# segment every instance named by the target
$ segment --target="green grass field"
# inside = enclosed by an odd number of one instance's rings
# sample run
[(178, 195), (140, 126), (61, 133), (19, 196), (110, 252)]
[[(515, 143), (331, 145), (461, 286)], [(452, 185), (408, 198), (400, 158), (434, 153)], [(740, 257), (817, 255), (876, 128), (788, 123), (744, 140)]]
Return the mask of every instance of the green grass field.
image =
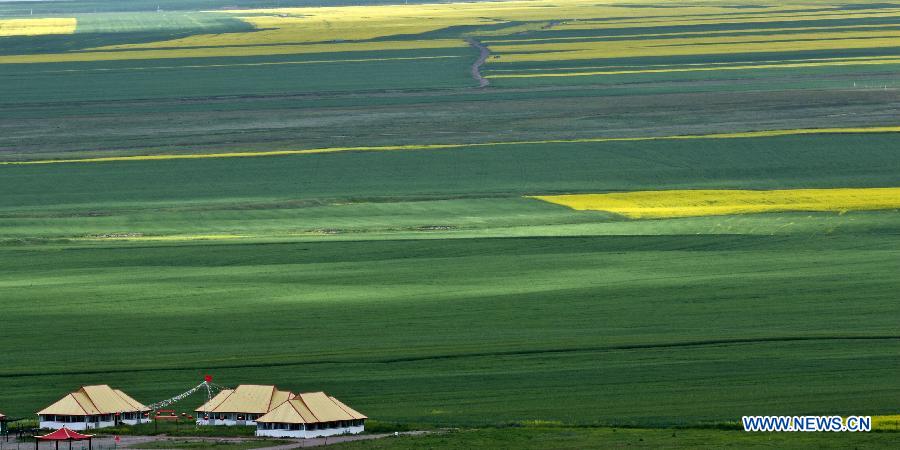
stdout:
[[(871, 1), (852, 8), (823, 1), (777, 4), (685, 3), (667, 9), (561, 1), (519, 11), (506, 2), (460, 14), (459, 24), (424, 32), (345, 42), (322, 35), (335, 51), (308, 53), (290, 39), (261, 43), (239, 15), (205, 11), (233, 4), (211, 0), (35, 2), (35, 16), (79, 18), (72, 35), (0, 37), (0, 343), (0, 412), (24, 418), (81, 385), (107, 383), (148, 404), (183, 392), (211, 373), (219, 385), (272, 384), (294, 391), (325, 391), (371, 417), (372, 431), (450, 428), (452, 432), (343, 444), (343, 448), (891, 448), (898, 437), (893, 432), (753, 434), (736, 430), (741, 415), (897, 415), (900, 222), (898, 211), (799, 212), (636, 220), (601, 211), (579, 211), (529, 198), (533, 195), (679, 189), (770, 189), (900, 187), (900, 132), (815, 133), (781, 136), (570, 142), (565, 140), (699, 135), (774, 130), (897, 127), (896, 64), (879, 64), (497, 79), (482, 89), (469, 73), (479, 50), (465, 46), (395, 49), (378, 46), (474, 37), (502, 50), (481, 69), (485, 75), (728, 65), (788, 63), (799, 59), (900, 58), (897, 46), (872, 38), (870, 47), (833, 36), (797, 40), (797, 51), (754, 51), (757, 39), (782, 42), (802, 33), (891, 33), (900, 27), (900, 9)], [(116, 60), (119, 50), (91, 50), (98, 46), (140, 44), (224, 33), (249, 39), (239, 51), (297, 45), (297, 53)], [(219, 158), (25, 164), (20, 162), (121, 156), (242, 152), (464, 143), (456, 148)], [(564, 60), (551, 51), (540, 61), (503, 62), (528, 52), (504, 51), (502, 44), (536, 39), (593, 45), (597, 58)], [(674, 39), (679, 55), (630, 56), (645, 41)], [(0, 18), (29, 17), (20, 3), (0, 3)], [(57, 62), (39, 59), (68, 54), (100, 56), (95, 61)], [(741, 44), (679, 42), (698, 38), (751, 40)], [(504, 18), (499, 23), (472, 25), (467, 15)], [(194, 396), (176, 407), (188, 413), (206, 399)], [(317, 6), (312, 2), (281, 2), (280, 7)], [(242, 7), (271, 7), (273, 2), (241, 2)], [(707, 45), (724, 45), (725, 53), (706, 53)], [(30, 56), (39, 62), (2, 62)], [(114, 432), (145, 434), (148, 428)]]
[(495, 430), (469, 430), (446, 434), (423, 437), (405, 437), (345, 444), (337, 446), (343, 449), (415, 449), (425, 448), (458, 449), (481, 448), (553, 448), (564, 449), (609, 448), (663, 449), (700, 448), (801, 449), (806, 448), (841, 449), (853, 446), (868, 448), (891, 445), (895, 436), (889, 434), (851, 435), (825, 435), (818, 433), (806, 433), (802, 435), (752, 434), (733, 431), (703, 430), (669, 430), (614, 428), (507, 428)]

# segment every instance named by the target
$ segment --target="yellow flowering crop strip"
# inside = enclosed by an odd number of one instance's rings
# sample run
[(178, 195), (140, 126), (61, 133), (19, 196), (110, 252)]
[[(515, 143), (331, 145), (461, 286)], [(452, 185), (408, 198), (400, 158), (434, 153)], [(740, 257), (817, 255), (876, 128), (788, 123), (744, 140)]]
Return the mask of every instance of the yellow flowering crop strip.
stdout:
[(862, 32), (858, 31), (779, 34), (753, 36), (717, 36), (697, 38), (643, 39), (612, 41), (597, 41), (503, 44), (489, 45), (495, 55), (488, 61), (492, 64), (499, 63), (620, 58), (662, 56), (677, 56), (800, 51), (876, 48), (895, 48), (900, 40), (900, 29)]
[(152, 66), (130, 67), (100, 68), (78, 69), (66, 69), (43, 71), (39, 72), (41, 73), (97, 72), (133, 71), (150, 70), (177, 69), (208, 68), (218, 68), (252, 66), (293, 65), (347, 63), (366, 62), (389, 61), (422, 60), (461, 58), (457, 55), (436, 55), (434, 56), (395, 57), (379, 58), (339, 59), (321, 60), (285, 61), (248, 63), (214, 64), (194, 64), (170, 66)]
[[(542, 38), (538, 37), (517, 39), (505, 39), (499, 40), (481, 39), (482, 43), (489, 45), (494, 44), (525, 44), (538, 43), (546, 41), (562, 42), (569, 41), (603, 41), (612, 38), (619, 40), (630, 38), (666, 37), (689, 36), (698, 35), (697, 31), (689, 32), (645, 33), (624, 35), (600, 36), (587, 35), (583, 36), (566, 36)], [(863, 29), (889, 31), (893, 26), (877, 25), (849, 25), (845, 26), (768, 28), (763, 30), (751, 28), (745, 28), (720, 31), (702, 31), (703, 35), (708, 36), (725, 35), (729, 36), (752, 35), (760, 36), (760, 31), (765, 31), (769, 33), (799, 31), (818, 32), (854, 31)], [(481, 37), (493, 35), (488, 33), (477, 33)], [(492, 34), (496, 36), (505, 34)]]
[(852, 66), (873, 65), (900, 64), (900, 58), (875, 58), (867, 59), (791, 63), (738, 65), (728, 66), (724, 65), (709, 67), (688, 67), (657, 69), (642, 69), (572, 72), (540, 73), (517, 73), (488, 75), (484, 77), (490, 79), (513, 78), (534, 78), (567, 77), (597, 76), (612, 75), (663, 73), (718, 71), (729, 71), (771, 69), (804, 68), (834, 66)]
[(900, 431), (900, 415), (884, 415), (880, 416), (872, 416), (872, 429), (876, 431)]
[(0, 64), (75, 62), (185, 58), (233, 57), (306, 54), (390, 50), (404, 50), (458, 48), (468, 46), (464, 41), (453, 39), (435, 39), (429, 40), (380, 41), (315, 44), (277, 45), (241, 47), (226, 47), (138, 50), (116, 51), (86, 51), (63, 53), (0, 56)]
[(765, 22), (767, 23), (794, 22), (800, 19), (807, 21), (834, 19), (886, 18), (900, 16), (900, 9), (892, 8), (880, 9), (876, 12), (863, 12), (853, 13), (846, 11), (818, 12), (804, 13), (782, 9), (767, 8), (767, 13), (736, 16), (730, 13), (724, 14), (702, 14), (690, 15), (694, 10), (683, 8), (679, 8), (667, 17), (656, 17), (648, 16), (637, 19), (633, 17), (625, 18), (610, 18), (568, 21), (561, 24), (556, 28), (563, 30), (588, 30), (645, 27), (662, 27), (713, 24), (736, 24)]
[(102, 237), (96, 236), (77, 238), (77, 240), (88, 241), (182, 241), (205, 240), (221, 240), (240, 239), (254, 237), (250, 235), (234, 234), (193, 234), (191, 235), (154, 235), (150, 236), (138, 235), (106, 236)]
[(77, 25), (77, 19), (73, 18), (40, 18), (34, 19), (30, 18), (28, 19), (0, 19), (0, 37), (13, 36), (31, 36), (42, 35), (71, 34), (75, 32)]
[(58, 159), (19, 161), (0, 161), (0, 165), (24, 165), (70, 163), (82, 163), (195, 159), (278, 156), (336, 153), (341, 152), (402, 151), (434, 150), (520, 145), (587, 143), (647, 141), (664, 140), (718, 139), (751, 138), (817, 134), (900, 133), (900, 126), (884, 126), (880, 127), (789, 129), (709, 134), (699, 135), (648, 136), (642, 137), (613, 137), (520, 141), (510, 141), (455, 144), (418, 144), (383, 146), (335, 147), (310, 149), (245, 152), (185, 154), (170, 154), (102, 157), (77, 159)]
[(551, 67), (546, 67), (511, 69), (491, 68), (490, 73), (535, 73), (546, 72), (551, 73), (566, 70), (576, 71), (581, 70), (611, 71), (626, 70), (663, 69), (700, 68), (728, 67), (738, 65), (751, 65), (801, 63), (870, 61), (889, 60), (898, 59), (899, 56), (864, 56), (860, 57), (807, 58), (792, 59), (744, 61), (691, 63), (673, 64), (650, 64), (635, 66), (621, 66), (611, 65), (589, 66)]
[(617, 193), (538, 196), (530, 197), (582, 211), (589, 210), (610, 212), (634, 219), (652, 219), (794, 211), (833, 212), (896, 209), (900, 208), (900, 188), (887, 188), (796, 189), (759, 191), (751, 190), (685, 190), (641, 191)]

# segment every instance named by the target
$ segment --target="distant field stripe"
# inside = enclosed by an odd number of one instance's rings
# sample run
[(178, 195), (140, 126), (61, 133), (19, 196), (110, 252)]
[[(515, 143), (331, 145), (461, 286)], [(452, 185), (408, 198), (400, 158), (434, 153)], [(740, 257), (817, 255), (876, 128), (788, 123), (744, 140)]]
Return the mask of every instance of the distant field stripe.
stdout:
[(622, 70), (552, 73), (520, 73), (487, 75), (484, 77), (490, 79), (511, 78), (534, 78), (557, 77), (574, 77), (630, 74), (661, 73), (743, 70), (799, 68), (834, 66), (881, 65), (894, 64), (900, 64), (900, 58), (892, 59), (876, 59), (866, 60), (809, 62), (777, 64), (765, 64), (709, 67), (689, 67), (658, 69), (644, 69)]
[(896, 209), (900, 208), (900, 187), (884, 188), (853, 188), (762, 190), (675, 190), (620, 192), (599, 194), (581, 194), (538, 196), (529, 197), (581, 211), (605, 211), (635, 219), (651, 219), (798, 211), (821, 212), (839, 212)]
[(830, 128), (793, 129), (722, 133), (699, 135), (647, 136), (641, 137), (614, 137), (521, 141), (509, 141), (478, 143), (440, 144), (418, 144), (381, 146), (338, 147), (290, 150), (188, 154), (169, 154), (103, 157), (76, 159), (56, 159), (0, 162), (0, 165), (22, 165), (68, 163), (77, 163), (195, 159), (278, 156), (347, 152), (402, 151), (428, 150), (519, 145), (584, 143), (619, 142), (665, 140), (714, 139), (749, 138), (815, 134), (900, 133), (900, 126), (883, 126), (881, 127)]
[(753, 65), (822, 62), (840, 62), (891, 60), (900, 58), (900, 55), (886, 55), (884, 56), (868, 56), (825, 58), (806, 58), (775, 60), (752, 60), (720, 62), (686, 63), (631, 65), (576, 66), (560, 67), (540, 67), (511, 69), (493, 68), (487, 69), (487, 72), (502, 72), (507, 73), (530, 72), (545, 72), (567, 70), (571, 71), (584, 70), (605, 70), (609, 71), (622, 70), (646, 70), (650, 68), (691, 68), (718, 67), (734, 65)]
[(77, 26), (77, 18), (20, 18), (18, 19), (0, 19), (0, 37), (19, 36), (29, 36), (50, 35), (73, 34)]
[(378, 58), (346, 59), (325, 60), (293, 61), (222, 64), (194, 65), (164, 66), (154, 66), (111, 68), (71, 69), (44, 71), (36, 72), (39, 73), (64, 73), (77, 72), (113, 71), (143, 70), (199, 68), (218, 68), (231, 67), (254, 66), (284, 65), (305, 64), (349, 63), (362, 62), (391, 61), (459, 58), (462, 56), (456, 55), (438, 55), (436, 56), (400, 57)]
[[(247, 362), (207, 362), (205, 369), (238, 369), (243, 368), (304, 366), (330, 364), (392, 364), (441, 360), (512, 356), (525, 356), (549, 354), (588, 353), (619, 351), (631, 351), (718, 346), (739, 346), (788, 342), (853, 341), (900, 340), (900, 335), (876, 335), (840, 335), (778, 336), (754, 338), (733, 338), (681, 341), (658, 343), (640, 343), (598, 346), (542, 348), (536, 349), (487, 351), (464, 353), (446, 353), (440, 354), (361, 359), (327, 358), (320, 359)], [(15, 378), (45, 376), (61, 376), (147, 372), (195, 370), (192, 366), (168, 365), (155, 367), (112, 368), (103, 370), (59, 370), (35, 372), (0, 372), (0, 378)]]
[(236, 57), (313, 54), (372, 51), (461, 48), (467, 45), (462, 39), (433, 39), (418, 41), (411, 40), (399, 41), (375, 41), (317, 44), (280, 44), (245, 47), (238, 46), (185, 49), (158, 49), (103, 51), (77, 51), (65, 53), (41, 53), (21, 55), (0, 55), (0, 64), (64, 63), (71, 62), (114, 61), (195, 58)]
[(823, 27), (796, 27), (755, 29), (751, 28), (743, 29), (705, 31), (685, 31), (681, 32), (624, 34), (568, 36), (541, 38), (509, 39), (495, 39), (485, 40), (481, 42), (488, 45), (495, 44), (527, 43), (564, 41), (575, 41), (590, 42), (608, 40), (618, 40), (639, 38), (691, 36), (700, 35), (706, 36), (719, 35), (731, 35), (736, 36), (748, 34), (755, 35), (765, 35), (779, 32), (804, 31), (830, 31), (841, 30), (854, 31), (862, 29), (874, 29), (895, 30), (898, 25), (884, 24), (874, 25), (854, 25)]
[(728, 15), (728, 14), (703, 17), (699, 16), (684, 15), (675, 17), (656, 17), (645, 19), (625, 18), (570, 21), (564, 22), (555, 28), (559, 30), (585, 30), (627, 28), (654, 26), (662, 27), (671, 26), (701, 25), (710, 23), (717, 24), (734, 24), (764, 22), (768, 23), (783, 22), (795, 22), (799, 20), (809, 21), (826, 20), (833, 18), (842, 19), (857, 19), (895, 17), (900, 15), (900, 11), (893, 9), (886, 9), (871, 13), (849, 13), (845, 11), (800, 13), (793, 13), (785, 14), (781, 11), (773, 11), (777, 14), (746, 16)]
[(76, 240), (89, 241), (102, 241), (117, 240), (140, 241), (182, 241), (205, 240), (223, 240), (249, 238), (254, 236), (243, 234), (186, 234), (182, 235), (173, 235), (133, 236), (128, 235), (122, 236), (112, 236), (106, 237), (98, 236), (79, 238)]

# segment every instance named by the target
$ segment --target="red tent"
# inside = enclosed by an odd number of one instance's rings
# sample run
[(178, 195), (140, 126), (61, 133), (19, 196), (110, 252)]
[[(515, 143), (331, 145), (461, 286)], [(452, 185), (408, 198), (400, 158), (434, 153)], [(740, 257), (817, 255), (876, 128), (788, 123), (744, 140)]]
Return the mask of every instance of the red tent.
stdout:
[(56, 444), (56, 449), (58, 450), (60, 440), (61, 441), (68, 441), (70, 450), (73, 441), (80, 441), (87, 440), (89, 444), (89, 449), (91, 448), (92, 444), (91, 440), (94, 435), (87, 435), (78, 433), (65, 427), (46, 435), (42, 436), (36, 436), (35, 438), (36, 450), (40, 441), (54, 441)]

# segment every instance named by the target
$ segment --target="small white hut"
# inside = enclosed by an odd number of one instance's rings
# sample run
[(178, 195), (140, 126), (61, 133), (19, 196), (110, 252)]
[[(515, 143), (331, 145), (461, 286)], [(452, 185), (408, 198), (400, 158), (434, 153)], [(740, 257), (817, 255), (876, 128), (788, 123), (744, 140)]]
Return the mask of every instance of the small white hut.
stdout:
[(275, 437), (309, 438), (347, 434), (357, 434), (363, 432), (367, 417), (349, 407), (333, 397), (321, 392), (299, 394), (290, 400), (283, 403), (264, 416), (258, 418), (256, 436)]
[(107, 385), (97, 385), (93, 386), (85, 386), (67, 395), (53, 404), (38, 412), (40, 429), (59, 429), (64, 427), (74, 430), (82, 430), (109, 427), (122, 423), (134, 425), (151, 421), (144, 413), (149, 413), (150, 409), (126, 394), (122, 390), (113, 389)]
[(236, 388), (223, 390), (205, 404), (196, 409), (197, 416), (196, 423), (200, 425), (224, 425), (228, 426), (241, 425), (255, 426), (257, 418), (267, 413), (294, 395), (289, 391), (282, 391), (271, 385), (240, 385)]

